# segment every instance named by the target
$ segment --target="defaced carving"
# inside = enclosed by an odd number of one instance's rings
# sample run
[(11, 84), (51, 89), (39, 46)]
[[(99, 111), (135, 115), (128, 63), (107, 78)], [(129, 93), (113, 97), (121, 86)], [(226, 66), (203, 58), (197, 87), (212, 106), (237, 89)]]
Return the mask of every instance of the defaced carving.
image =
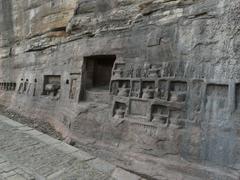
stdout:
[(143, 93), (142, 98), (145, 99), (150, 99), (154, 98), (155, 89), (153, 89), (150, 85), (146, 85), (148, 86), (144, 89), (143, 88)]
[(168, 119), (169, 117), (169, 111), (167, 107), (166, 106), (158, 105), (153, 105), (152, 108), (152, 122), (157, 125), (161, 127), (167, 127), (169, 123)]
[(134, 97), (139, 97), (141, 92), (140, 83), (141, 82), (136, 82), (138, 81), (134, 82), (133, 81), (133, 86), (131, 92), (131, 96)]
[(60, 88), (60, 83), (58, 82), (53, 82), (50, 84), (46, 84), (45, 87), (46, 94), (49, 95), (56, 96), (57, 95)]
[(130, 88), (128, 88), (126, 83), (123, 83), (122, 87), (118, 88), (118, 96), (128, 97), (129, 95)]
[(132, 78), (134, 73), (134, 66), (132, 65), (130, 65), (127, 70), (127, 77), (128, 77)]
[(153, 117), (152, 121), (155, 125), (156, 124), (161, 127), (167, 127), (168, 125), (168, 118), (163, 116), (160, 114), (154, 114)]
[(143, 67), (143, 77), (145, 78), (149, 77), (149, 72), (151, 65), (149, 63), (145, 63)]
[(119, 105), (119, 106), (115, 111), (114, 119), (123, 119), (125, 114), (126, 108), (125, 109), (124, 105)]
[(136, 67), (135, 72), (135, 76), (136, 78), (140, 78), (142, 75), (142, 67), (140, 65)]

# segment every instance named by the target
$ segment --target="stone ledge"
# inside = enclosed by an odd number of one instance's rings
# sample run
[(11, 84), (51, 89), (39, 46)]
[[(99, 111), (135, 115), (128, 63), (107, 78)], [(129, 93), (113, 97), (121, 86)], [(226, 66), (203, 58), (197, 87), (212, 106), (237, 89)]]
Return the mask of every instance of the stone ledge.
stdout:
[(111, 174), (112, 174), (112, 173), (115, 169), (117, 167), (105, 161), (98, 158), (95, 159), (90, 161), (89, 160), (88, 165), (89, 165), (94, 168), (104, 173)]
[(71, 155), (77, 158), (82, 161), (89, 161), (95, 159), (96, 157), (89, 154), (88, 153), (81, 150), (76, 151), (78, 152), (73, 152)]
[(4, 116), (0, 115), (0, 121), (4, 122), (11, 126), (18, 127), (28, 127), (22, 124), (12, 120)]
[(30, 135), (34, 137), (37, 136), (39, 136), (45, 134), (41, 132), (34, 129), (32, 130), (26, 131), (25, 133)]
[(35, 129), (25, 126), (20, 126), (22, 127), (18, 127), (18, 130), (23, 131), (30, 131)]
[[(49, 136), (45, 134), (41, 134), (43, 135), (33, 135), (31, 136), (49, 145), (53, 145), (62, 143), (62, 142)], [(25, 133), (27, 133), (26, 131)]]
[(65, 143), (60, 141), (62, 143), (58, 144), (60, 143), (52, 144), (52, 147), (61, 151), (67, 154), (71, 154), (78, 151), (79, 149)]
[(136, 175), (124, 170), (120, 168), (116, 168), (112, 174), (112, 178), (113, 178), (117, 180), (146, 180)]

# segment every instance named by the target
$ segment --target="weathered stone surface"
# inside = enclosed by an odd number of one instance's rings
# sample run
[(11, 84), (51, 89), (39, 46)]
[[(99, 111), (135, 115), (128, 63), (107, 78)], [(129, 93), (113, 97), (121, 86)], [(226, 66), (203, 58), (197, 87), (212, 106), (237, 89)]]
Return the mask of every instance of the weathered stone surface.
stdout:
[[(96, 179), (106, 179), (113, 180), (111, 173), (106, 172), (102, 172), (90, 165), (91, 161), (95, 161), (97, 159), (93, 157), (90, 159), (83, 159), (83, 156), (87, 156), (90, 157), (90, 155), (73, 147), (70, 149), (67, 144), (61, 143), (60, 140), (57, 146), (55, 142), (50, 141), (52, 138), (46, 135), (44, 136), (45, 142), (38, 138), (40, 134), (30, 134), (26, 126), (21, 126), (26, 128), (24, 130), (22, 129), (19, 131), (20, 126), (17, 130), (10, 118), (8, 121), (2, 121), (2, 117), (0, 117), (0, 147), (1, 145), (0, 154), (0, 179), (7, 180), (31, 180), (35, 179), (48, 180), (60, 179), (64, 180), (71, 179), (87, 179), (91, 180)], [(98, 166), (106, 166), (105, 162), (98, 159)], [(79, 153), (76, 155), (70, 153), (74, 150)], [(111, 165), (114, 170), (115, 166)]]
[[(159, 179), (173, 179), (179, 175), (183, 179), (239, 179), (240, 162), (239, 149), (240, 143), (239, 139), (240, 93), (239, 35), (240, 22), (239, 18), (240, 3), (236, 0), (96, 0), (89, 1), (85, 0), (43, 0), (28, 1), (24, 0), (0, 0), (0, 103), (5, 105), (14, 110), (31, 117), (48, 119), (55, 128), (62, 133), (66, 141), (71, 139), (94, 152), (96, 156), (100, 156), (120, 166), (148, 177), (153, 177)], [(183, 167), (181, 163), (189, 164)], [(31, 129), (29, 133), (35, 134)]]

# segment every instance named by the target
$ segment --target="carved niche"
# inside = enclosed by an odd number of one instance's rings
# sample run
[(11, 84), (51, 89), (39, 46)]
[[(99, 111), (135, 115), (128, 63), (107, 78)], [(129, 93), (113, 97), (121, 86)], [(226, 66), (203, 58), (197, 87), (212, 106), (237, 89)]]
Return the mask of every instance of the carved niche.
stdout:
[(219, 121), (226, 117), (226, 116), (228, 109), (228, 90), (229, 86), (225, 84), (209, 84), (208, 83), (206, 92), (205, 109), (205, 118), (210, 120), (213, 121)]
[(151, 108), (151, 122), (155, 123), (153, 124), (164, 126), (168, 126), (169, 122), (169, 110), (167, 106), (160, 105), (154, 104), (153, 104)]
[(115, 101), (113, 108), (113, 113), (112, 115), (114, 119), (123, 119), (125, 116), (127, 108), (127, 105), (123, 102), (121, 102)]
[(44, 87), (43, 92), (42, 94), (44, 95), (56, 97), (56, 96), (60, 94), (59, 93), (61, 86), (61, 76), (59, 75), (45, 75), (44, 78)]
[(142, 84), (143, 84), (142, 87), (142, 96), (140, 96), (144, 99), (152, 99), (154, 98), (155, 90), (155, 81), (151, 81), (150, 79), (150, 81), (144, 80)]
[(169, 102), (170, 101), (175, 102), (185, 102), (187, 94), (187, 83), (183, 81), (174, 81), (170, 83)]
[(119, 84), (118, 88), (118, 92), (117, 95), (120, 96), (124, 97), (128, 97), (130, 92), (130, 81), (128, 80), (121, 80), (120, 82), (119, 80), (118, 86)]

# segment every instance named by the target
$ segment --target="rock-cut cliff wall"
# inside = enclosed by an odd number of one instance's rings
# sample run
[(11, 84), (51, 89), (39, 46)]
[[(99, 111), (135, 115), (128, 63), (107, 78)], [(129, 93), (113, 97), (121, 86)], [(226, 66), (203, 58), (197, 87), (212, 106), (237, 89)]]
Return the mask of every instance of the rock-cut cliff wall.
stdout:
[(48, 0), (0, 0), (0, 103), (13, 110), (33, 118), (47, 119), (64, 137), (68, 142), (71, 138), (81, 147), (116, 164), (146, 177), (156, 179), (175, 179), (179, 177), (183, 179), (239, 179), (240, 161), (239, 142), (240, 98), (240, 13), (240, 0), (234, 0)]

